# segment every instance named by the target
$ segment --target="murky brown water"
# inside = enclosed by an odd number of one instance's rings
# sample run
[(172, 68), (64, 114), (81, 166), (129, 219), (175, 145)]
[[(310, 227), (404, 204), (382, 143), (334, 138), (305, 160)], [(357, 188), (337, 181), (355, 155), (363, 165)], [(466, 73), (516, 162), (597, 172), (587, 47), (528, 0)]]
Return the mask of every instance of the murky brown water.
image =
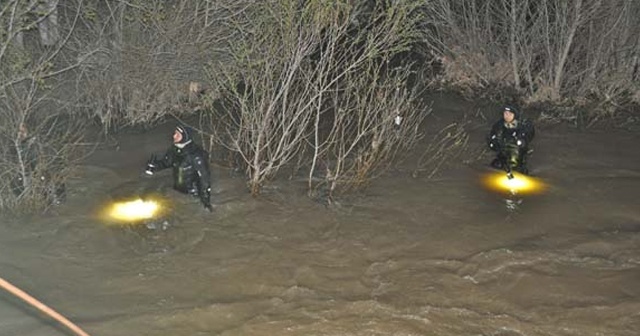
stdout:
[[(95, 153), (72, 184), (69, 202), (50, 215), (4, 220), (0, 228), (0, 275), (70, 318), (93, 336), (130, 335), (176, 336), (207, 335), (576, 335), (639, 335), (640, 325), (640, 136), (626, 131), (578, 131), (563, 125), (539, 126), (531, 168), (551, 186), (544, 195), (525, 197), (516, 212), (507, 210), (503, 197), (482, 189), (478, 181), (490, 157), (468, 164), (456, 163), (441, 171), (435, 179), (411, 178), (409, 172), (395, 171), (377, 182), (361, 196), (329, 209), (302, 196), (303, 190), (292, 183), (277, 183), (256, 200), (247, 195), (242, 179), (232, 178), (228, 171), (214, 167), (216, 213), (206, 213), (195, 200), (172, 193), (166, 173), (148, 180), (138, 176), (150, 152), (163, 150), (168, 143), (167, 126), (149, 134), (120, 136), (120, 149), (106, 148)], [(166, 231), (106, 226), (93, 215), (110, 195), (133, 193), (155, 188), (163, 191), (178, 207), (168, 218), (171, 225)], [(4, 292), (0, 297), (0, 335), (67, 335)], [(462, 103), (442, 105), (435, 104), (434, 124), (476, 107)], [(471, 141), (481, 142), (488, 125), (471, 126)]]

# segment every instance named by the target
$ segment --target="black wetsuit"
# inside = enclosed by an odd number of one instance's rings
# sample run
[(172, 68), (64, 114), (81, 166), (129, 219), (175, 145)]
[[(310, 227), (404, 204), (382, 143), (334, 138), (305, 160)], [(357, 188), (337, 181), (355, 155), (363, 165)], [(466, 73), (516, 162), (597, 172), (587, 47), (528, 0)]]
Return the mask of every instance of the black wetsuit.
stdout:
[(526, 165), (527, 157), (530, 151), (530, 144), (534, 137), (535, 131), (533, 124), (529, 121), (525, 119), (514, 119), (513, 123), (507, 124), (502, 118), (493, 125), (488, 138), (489, 148), (498, 154), (491, 164), (494, 168), (507, 170), (511, 169), (528, 175), (528, 170)]
[(147, 169), (153, 172), (172, 167), (173, 179), (173, 188), (180, 192), (193, 195), (199, 197), (205, 207), (210, 210), (210, 176), (208, 154), (205, 150), (193, 142), (189, 142), (181, 148), (175, 145), (168, 149), (164, 156), (159, 159), (152, 157), (147, 166)]

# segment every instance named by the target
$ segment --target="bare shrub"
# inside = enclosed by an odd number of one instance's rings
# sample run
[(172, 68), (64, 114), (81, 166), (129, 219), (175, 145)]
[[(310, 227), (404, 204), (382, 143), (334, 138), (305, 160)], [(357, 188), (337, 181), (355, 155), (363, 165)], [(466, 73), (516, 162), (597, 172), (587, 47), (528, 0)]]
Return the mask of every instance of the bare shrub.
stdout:
[(408, 88), (406, 82), (409, 74), (407, 69), (395, 69), (387, 73), (384, 66), (375, 61), (371, 61), (361, 68), (365, 71), (349, 73), (345, 77), (344, 86), (332, 101), (333, 116), (329, 119), (333, 124), (318, 132), (326, 134), (326, 139), (320, 144), (320, 150), (315, 150), (314, 162), (320, 159), (324, 170), (321, 175), (323, 179), (313, 184), (314, 166), (310, 169), (309, 176), (310, 191), (322, 190), (329, 201), (338, 193), (342, 193), (367, 186), (370, 181), (384, 172), (391, 166), (409, 154), (422, 135), (420, 128), (424, 119), (430, 112), (429, 106), (420, 104), (419, 90)]
[(80, 65), (87, 54), (76, 54), (77, 58), (69, 58), (67, 43), (76, 31), (77, 19), (82, 11), (83, 1), (68, 2), (73, 5), (63, 12), (58, 1), (21, 1), (11, 0), (0, 5), (0, 152), (0, 209), (5, 210), (35, 210), (45, 208), (56, 201), (58, 187), (62, 187), (70, 176), (81, 149), (77, 144), (82, 137), (82, 119), (73, 114), (76, 104), (65, 89), (64, 78), (71, 77), (72, 71)]
[(88, 33), (73, 41), (77, 49), (96, 48), (101, 51), (93, 55), (79, 73), (77, 94), (82, 97), (88, 113), (102, 124), (105, 133), (129, 126), (150, 127), (163, 120), (169, 114), (183, 115), (193, 111), (188, 88), (190, 82), (198, 82), (202, 80), (204, 60), (215, 54), (214, 49), (225, 34), (225, 27), (217, 22), (242, 5), (229, 1), (214, 2), (203, 0), (182, 0), (170, 2), (159, 0), (137, 2), (101, 0), (96, 2), (83, 18), (81, 27)]
[(634, 86), (631, 91), (631, 96), (630, 98), (633, 103), (637, 105), (640, 105), (640, 89), (639, 85)]
[(413, 177), (417, 177), (423, 173), (427, 173), (426, 177), (430, 179), (441, 169), (443, 165), (462, 154), (467, 149), (469, 141), (469, 135), (465, 128), (465, 121), (452, 123), (440, 130), (431, 140), (426, 148), (418, 159), (415, 170), (413, 172)]
[[(215, 141), (235, 154), (245, 168), (252, 194), (258, 194), (263, 183), (296, 156), (308, 131), (306, 127), (310, 121), (311, 113), (316, 93), (309, 80), (303, 74), (303, 67), (307, 66), (308, 58), (322, 41), (317, 27), (310, 25), (309, 18), (297, 12), (293, 2), (274, 1), (251, 5), (247, 13), (249, 22), (238, 20), (233, 22), (241, 37), (229, 46), (230, 58), (226, 63), (212, 64), (209, 78), (211, 86), (219, 88), (222, 98), (219, 112), (211, 122), (209, 130)], [(251, 31), (240, 29), (249, 24), (253, 25)]]
[(482, 1), (466, 0), (460, 1), (438, 0), (424, 5), (425, 16), (431, 19), (431, 24), (426, 26), (429, 31), (426, 35), (426, 41), (434, 52), (440, 56), (444, 66), (444, 83), (461, 89), (474, 91), (485, 87), (489, 84), (504, 81), (512, 82), (511, 73), (511, 64), (508, 53), (502, 48), (505, 43), (506, 36), (501, 30), (503, 25), (497, 19), (504, 20), (504, 11), (495, 1)]
[(633, 74), (637, 71), (637, 60), (640, 53), (640, 45), (637, 32), (640, 28), (640, 2), (618, 0), (608, 1), (574, 0), (569, 1), (493, 0), (436, 0), (424, 2), (423, 10), (430, 23), (425, 26), (427, 44), (446, 63), (445, 74), (446, 83), (475, 94), (510, 86), (519, 91), (528, 103), (537, 103), (547, 101), (560, 103), (564, 100), (583, 98), (614, 102), (619, 105), (632, 100), (635, 93)]
[[(262, 184), (293, 161), (300, 162), (308, 141), (312, 146), (310, 176), (314, 175), (318, 161), (340, 156), (340, 166), (330, 168), (334, 186), (343, 181), (345, 158), (360, 153), (359, 163), (350, 167), (363, 183), (368, 171), (381, 162), (378, 158), (390, 159), (390, 155), (378, 155), (391, 151), (385, 124), (393, 127), (394, 111), (405, 112), (404, 105), (392, 106), (388, 104), (410, 104), (411, 100), (400, 102), (409, 96), (402, 81), (406, 76), (395, 83), (392, 70), (384, 73), (391, 78), (383, 79), (380, 68), (395, 55), (407, 49), (417, 34), (413, 12), (415, 5), (388, 6), (385, 2), (372, 7), (347, 1), (334, 5), (319, 1), (311, 1), (301, 4), (296, 1), (266, 1), (253, 3), (245, 8), (244, 16), (236, 18), (231, 25), (236, 31), (233, 42), (229, 44), (229, 54), (225, 60), (211, 65), (209, 73), (209, 86), (218, 88), (221, 98), (210, 125), (209, 133), (215, 141), (232, 152), (246, 170), (250, 190), (254, 194), (259, 193)], [(338, 148), (334, 142), (348, 139), (340, 137), (339, 132), (357, 132), (360, 127), (359, 140), (343, 145), (348, 153), (330, 153)], [(376, 150), (384, 150), (375, 154), (366, 148), (373, 143)], [(356, 125), (357, 116), (371, 118)], [(412, 128), (414, 120), (407, 116), (407, 125)]]
[(0, 95), (2, 103), (0, 107), (0, 131), (3, 135), (1, 140), (3, 153), (0, 159), (0, 169), (2, 176), (0, 180), (1, 209), (5, 209), (30, 211), (42, 209), (63, 201), (66, 196), (65, 184), (72, 175), (74, 168), (85, 149), (79, 145), (83, 138), (84, 119), (71, 116), (65, 110), (53, 97), (51, 91), (41, 92), (36, 82), (32, 81), (27, 91), (22, 90), (23, 86), (7, 86)]
[(166, 71), (162, 65), (135, 55), (147, 53), (128, 50), (123, 52), (119, 72), (117, 76), (112, 73), (103, 73), (101, 78), (97, 80), (92, 72), (91, 77), (87, 77), (83, 89), (86, 95), (86, 101), (90, 107), (90, 115), (98, 120), (106, 133), (117, 130), (122, 127), (138, 126), (147, 127), (153, 126), (164, 119), (168, 113), (181, 112), (177, 109), (179, 102), (180, 83), (172, 77), (171, 73)]

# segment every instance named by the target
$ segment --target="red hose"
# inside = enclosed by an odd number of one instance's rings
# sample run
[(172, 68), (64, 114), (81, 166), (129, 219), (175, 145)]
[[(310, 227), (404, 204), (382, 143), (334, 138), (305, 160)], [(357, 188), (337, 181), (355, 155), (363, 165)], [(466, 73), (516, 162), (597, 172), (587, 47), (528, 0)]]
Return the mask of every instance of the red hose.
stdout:
[(0, 287), (1, 287), (12, 294), (20, 298), (32, 306), (35, 307), (61, 324), (65, 326), (76, 334), (82, 336), (90, 336), (77, 326), (63, 316), (39, 301), (20, 289), (16, 287), (7, 281), (0, 277)]

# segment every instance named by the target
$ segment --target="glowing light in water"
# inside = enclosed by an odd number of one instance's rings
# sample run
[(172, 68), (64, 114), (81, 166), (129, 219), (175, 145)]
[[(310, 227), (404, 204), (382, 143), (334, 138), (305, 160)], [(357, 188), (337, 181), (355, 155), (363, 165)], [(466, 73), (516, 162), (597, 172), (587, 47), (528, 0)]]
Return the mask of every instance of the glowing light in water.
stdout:
[(540, 180), (533, 177), (514, 172), (512, 180), (508, 178), (506, 172), (493, 172), (483, 176), (483, 181), (486, 187), (495, 191), (506, 192), (513, 194), (534, 194), (543, 192), (546, 188), (545, 183)]
[(137, 222), (154, 218), (160, 214), (162, 207), (159, 201), (151, 200), (144, 200), (140, 198), (134, 200), (115, 202), (110, 204), (106, 212), (106, 217), (109, 219), (129, 223)]

